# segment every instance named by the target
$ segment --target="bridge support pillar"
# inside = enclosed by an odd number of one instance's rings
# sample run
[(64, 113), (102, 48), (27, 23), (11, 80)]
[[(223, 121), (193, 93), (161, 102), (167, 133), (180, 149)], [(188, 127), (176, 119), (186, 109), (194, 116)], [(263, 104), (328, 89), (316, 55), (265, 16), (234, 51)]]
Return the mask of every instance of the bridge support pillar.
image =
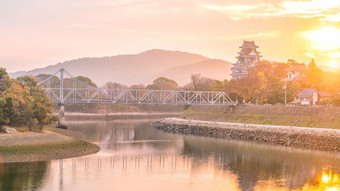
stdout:
[(60, 103), (62, 104), (59, 104), (59, 108), (58, 119), (59, 117), (58, 123), (58, 127), (64, 128), (62, 127), (66, 128), (65, 123), (65, 117), (64, 104)]

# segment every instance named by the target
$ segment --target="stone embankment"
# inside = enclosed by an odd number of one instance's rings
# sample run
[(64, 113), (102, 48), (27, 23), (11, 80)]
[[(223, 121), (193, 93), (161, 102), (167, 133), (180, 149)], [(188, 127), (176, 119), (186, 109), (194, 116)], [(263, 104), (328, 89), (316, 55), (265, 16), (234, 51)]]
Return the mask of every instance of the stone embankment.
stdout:
[(232, 139), (279, 145), (294, 147), (298, 148), (313, 149), (328, 151), (340, 151), (340, 130), (330, 129), (323, 129), (303, 127), (281, 126), (246, 124), (236, 123), (218, 122), (214, 122), (173, 118), (167, 118), (152, 124), (152, 126), (166, 132), (187, 134), (192, 135), (207, 136), (221, 138)]

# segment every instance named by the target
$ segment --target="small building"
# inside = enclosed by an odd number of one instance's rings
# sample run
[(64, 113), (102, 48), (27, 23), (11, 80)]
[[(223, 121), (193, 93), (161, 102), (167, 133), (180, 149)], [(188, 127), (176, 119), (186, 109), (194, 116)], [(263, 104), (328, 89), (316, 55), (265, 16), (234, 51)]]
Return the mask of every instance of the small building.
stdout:
[(307, 79), (307, 75), (306, 77), (305, 73), (307, 70), (306, 65), (303, 63), (297, 63), (295, 60), (289, 59), (287, 63), (290, 64), (290, 68), (287, 69), (287, 78), (286, 78), (281, 81), (302, 81)]
[(255, 45), (254, 41), (244, 41), (242, 46), (238, 48), (241, 48), (241, 50), (238, 54), (240, 55), (237, 58), (236, 56), (237, 60), (235, 64), (234, 62), (232, 69), (231, 67), (232, 72), (231, 75), (232, 75), (232, 79), (240, 79), (248, 76), (251, 70), (259, 63), (260, 63), (260, 58), (263, 57), (258, 54), (261, 53), (257, 51), (258, 46)]
[(302, 91), (299, 96), (301, 106), (302, 105), (316, 105), (316, 103), (318, 99), (318, 95), (316, 89), (306, 89)]
[(331, 103), (332, 99), (332, 95), (325, 91), (318, 91), (318, 97), (319, 95), (318, 100), (318, 102), (321, 104), (327, 104)]
[(309, 105), (325, 104), (329, 104), (331, 101), (331, 96), (328, 92), (324, 91), (318, 91), (315, 89), (304, 89), (303, 91), (299, 92), (297, 92), (296, 96), (293, 101), (292, 104)]

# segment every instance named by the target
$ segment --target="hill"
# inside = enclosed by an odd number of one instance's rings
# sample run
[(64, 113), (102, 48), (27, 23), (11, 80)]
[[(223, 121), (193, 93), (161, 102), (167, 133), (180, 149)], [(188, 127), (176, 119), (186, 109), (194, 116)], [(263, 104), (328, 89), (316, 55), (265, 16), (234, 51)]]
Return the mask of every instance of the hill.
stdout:
[(190, 82), (190, 75), (194, 73), (200, 73), (204, 76), (216, 79), (222, 80), (229, 77), (231, 63), (224, 61), (211, 59), (201, 55), (183, 52), (154, 49), (134, 55), (120, 55), (108, 57), (94, 58), (83, 58), (67, 61), (53, 65), (29, 71), (23, 71), (12, 73), (9, 75), (14, 78), (25, 75), (53, 74), (60, 69), (64, 68), (75, 76), (82, 75), (91, 78), (96, 84), (101, 85), (108, 81), (116, 82), (128, 85), (139, 84), (148, 84), (158, 77), (163, 76), (174, 79), (176, 81), (181, 85)]

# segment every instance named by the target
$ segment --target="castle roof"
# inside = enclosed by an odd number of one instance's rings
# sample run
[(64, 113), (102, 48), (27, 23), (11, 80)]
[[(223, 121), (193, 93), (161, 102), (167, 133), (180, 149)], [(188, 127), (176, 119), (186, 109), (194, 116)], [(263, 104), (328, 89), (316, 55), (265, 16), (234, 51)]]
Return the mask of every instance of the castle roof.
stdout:
[(258, 46), (256, 46), (254, 41), (244, 41), (242, 46), (239, 48), (258, 48)]

